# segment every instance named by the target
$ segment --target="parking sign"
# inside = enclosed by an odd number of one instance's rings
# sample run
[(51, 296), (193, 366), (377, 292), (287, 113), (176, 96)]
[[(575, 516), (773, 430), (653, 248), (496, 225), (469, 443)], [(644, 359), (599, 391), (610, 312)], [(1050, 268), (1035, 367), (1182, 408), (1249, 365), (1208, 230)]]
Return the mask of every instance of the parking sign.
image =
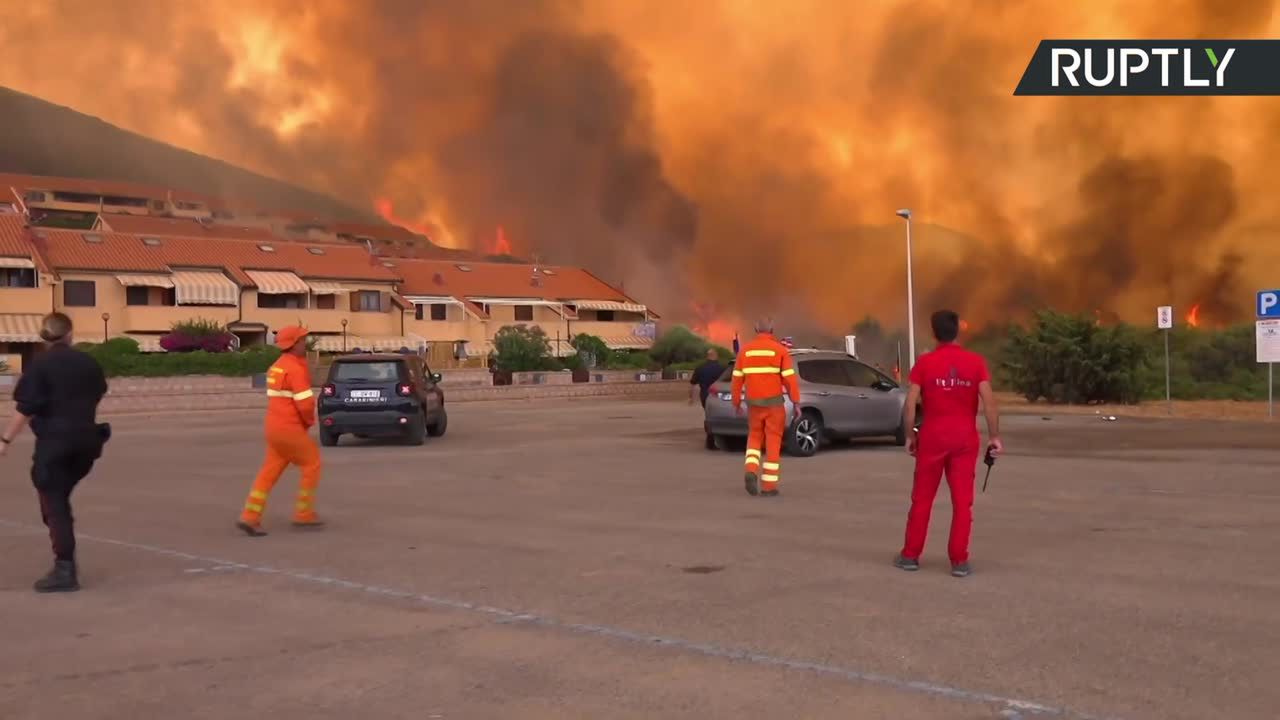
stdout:
[(1256, 311), (1257, 317), (1262, 318), (1280, 318), (1280, 290), (1266, 290), (1257, 292)]
[(1172, 306), (1160, 306), (1157, 310), (1157, 327), (1160, 329), (1171, 329), (1173, 326), (1173, 321)]

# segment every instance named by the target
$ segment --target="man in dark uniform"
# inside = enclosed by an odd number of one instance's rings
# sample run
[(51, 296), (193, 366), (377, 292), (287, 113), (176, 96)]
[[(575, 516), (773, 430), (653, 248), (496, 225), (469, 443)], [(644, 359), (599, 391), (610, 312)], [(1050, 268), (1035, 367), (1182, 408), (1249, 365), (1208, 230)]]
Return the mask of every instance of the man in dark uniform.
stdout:
[(48, 344), (45, 352), (36, 355), (26, 367), (15, 389), (14, 396), (17, 411), (0, 437), (0, 456), (6, 454), (18, 434), (29, 424), (36, 439), (31, 478), (39, 496), (42, 518), (49, 531), (55, 558), (54, 568), (34, 585), (36, 592), (68, 592), (79, 590), (75, 553), (75, 541), (70, 497), (75, 487), (90, 471), (110, 433), (109, 425), (96, 423), (96, 409), (107, 388), (103, 370), (93, 358), (72, 348), (72, 323), (65, 314), (53, 313), (44, 318), (39, 336)]
[[(692, 373), (689, 404), (692, 405), (695, 392), (699, 395), (701, 404), (704, 408), (711, 389), (724, 373), (725, 367), (720, 364), (718, 352), (714, 347), (707, 350), (707, 360)], [(713, 435), (707, 434), (706, 439), (706, 449), (715, 449), (715, 443)]]

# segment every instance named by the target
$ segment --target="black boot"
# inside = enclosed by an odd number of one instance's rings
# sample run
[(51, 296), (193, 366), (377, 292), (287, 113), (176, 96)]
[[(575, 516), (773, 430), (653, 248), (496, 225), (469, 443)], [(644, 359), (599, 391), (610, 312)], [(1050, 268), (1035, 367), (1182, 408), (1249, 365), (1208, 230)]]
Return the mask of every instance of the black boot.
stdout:
[(78, 581), (75, 561), (57, 560), (49, 573), (34, 584), (34, 590), (39, 593), (68, 592), (78, 591), (80, 587)]

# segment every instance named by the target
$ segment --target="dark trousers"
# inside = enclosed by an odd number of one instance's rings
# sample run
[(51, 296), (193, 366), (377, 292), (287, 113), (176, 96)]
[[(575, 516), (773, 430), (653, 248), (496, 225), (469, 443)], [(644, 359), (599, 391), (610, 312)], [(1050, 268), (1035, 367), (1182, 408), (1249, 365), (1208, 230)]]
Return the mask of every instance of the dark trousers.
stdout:
[(38, 494), (43, 522), (48, 528), (56, 560), (75, 561), (74, 522), (70, 500), (76, 485), (88, 475), (101, 451), (101, 444), (89, 438), (55, 437), (38, 437), (32, 468), (32, 480)]

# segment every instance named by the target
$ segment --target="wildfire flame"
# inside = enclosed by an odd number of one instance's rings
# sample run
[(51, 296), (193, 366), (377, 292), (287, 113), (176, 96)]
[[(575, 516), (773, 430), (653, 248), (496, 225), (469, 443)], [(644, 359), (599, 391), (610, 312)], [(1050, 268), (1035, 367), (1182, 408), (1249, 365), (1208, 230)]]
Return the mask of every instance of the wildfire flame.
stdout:
[(718, 345), (730, 347), (737, 329), (737, 323), (720, 315), (710, 306), (694, 302), (692, 306), (694, 315), (697, 319), (691, 328), (698, 335)]
[(967, 332), (970, 327), (969, 321), (961, 319), (960, 324), (960, 330)]
[(428, 240), (438, 245), (453, 248), (458, 247), (452, 235), (444, 225), (436, 218), (431, 218), (423, 222), (414, 222), (398, 217), (395, 213), (393, 203), (387, 198), (377, 198), (374, 204), (376, 212), (388, 223), (402, 227), (418, 234), (426, 236)]
[(496, 230), (495, 238), (490, 249), (490, 254), (495, 255), (512, 255), (512, 248), (508, 240), (503, 226), (499, 225)]
[(1200, 324), (1199, 317), (1200, 304), (1196, 303), (1188, 312), (1185, 319), (1188, 326), (1198, 328)]

